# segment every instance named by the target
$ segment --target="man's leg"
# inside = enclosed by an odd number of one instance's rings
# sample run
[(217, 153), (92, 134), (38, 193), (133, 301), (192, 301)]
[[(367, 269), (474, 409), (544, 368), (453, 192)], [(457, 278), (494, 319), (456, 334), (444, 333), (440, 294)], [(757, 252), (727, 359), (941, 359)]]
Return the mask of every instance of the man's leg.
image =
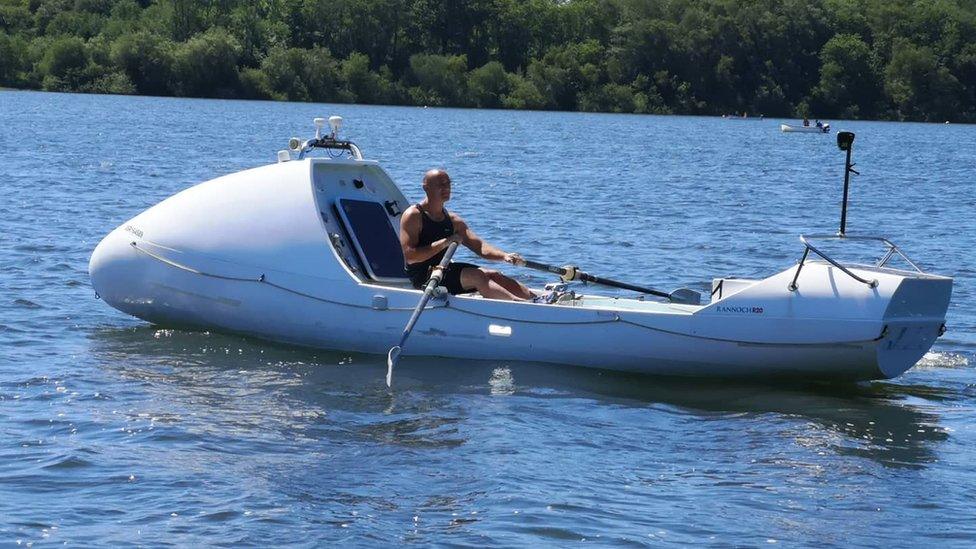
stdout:
[(482, 269), (489, 278), (489, 279), (505, 289), (512, 294), (522, 299), (531, 299), (536, 296), (525, 286), (519, 282), (507, 276), (500, 272), (493, 270)]
[(488, 274), (479, 268), (467, 267), (461, 270), (460, 277), (461, 285), (465, 288), (475, 288), (483, 297), (491, 299), (509, 300), (518, 301), (526, 299), (514, 294), (504, 287), (490, 278)]

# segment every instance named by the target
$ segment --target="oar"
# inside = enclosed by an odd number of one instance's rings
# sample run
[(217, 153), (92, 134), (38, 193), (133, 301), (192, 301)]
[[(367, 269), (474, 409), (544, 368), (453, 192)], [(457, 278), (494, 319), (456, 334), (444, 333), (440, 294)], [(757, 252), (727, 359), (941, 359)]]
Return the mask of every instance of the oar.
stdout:
[(524, 259), (517, 264), (534, 269), (549, 272), (560, 276), (563, 281), (580, 280), (587, 282), (639, 292), (665, 298), (672, 302), (677, 303), (698, 305), (701, 301), (701, 295), (693, 290), (684, 288), (668, 293), (657, 290), (595, 276), (580, 270), (574, 266), (568, 265), (564, 267), (559, 267)]
[(448, 265), (458, 246), (458, 242), (451, 242), (448, 247), (445, 254), (439, 264), (434, 268), (431, 276), (426, 284), (423, 296), (417, 306), (414, 310), (403, 332), (398, 345), (392, 347), (388, 353), (388, 370), (386, 378), (387, 387), (390, 387), (392, 383), (392, 374), (401, 352), (404, 345), (419, 317), (436, 288), (440, 283), (443, 276), (444, 270)]

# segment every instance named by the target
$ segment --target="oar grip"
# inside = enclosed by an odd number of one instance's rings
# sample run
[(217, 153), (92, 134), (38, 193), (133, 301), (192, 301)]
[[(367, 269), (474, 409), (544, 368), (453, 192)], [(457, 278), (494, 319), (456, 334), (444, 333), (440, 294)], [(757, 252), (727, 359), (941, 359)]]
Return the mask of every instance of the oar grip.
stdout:
[(450, 263), (451, 260), (458, 246), (458, 242), (451, 242), (448, 247), (441, 261), (432, 269), (431, 274), (425, 287), (425, 290), (429, 290), (440, 284), (444, 275), (444, 271)]
[(547, 272), (561, 276), (564, 274), (564, 269), (550, 265), (530, 260), (522, 259), (517, 264), (517, 265), (533, 269)]

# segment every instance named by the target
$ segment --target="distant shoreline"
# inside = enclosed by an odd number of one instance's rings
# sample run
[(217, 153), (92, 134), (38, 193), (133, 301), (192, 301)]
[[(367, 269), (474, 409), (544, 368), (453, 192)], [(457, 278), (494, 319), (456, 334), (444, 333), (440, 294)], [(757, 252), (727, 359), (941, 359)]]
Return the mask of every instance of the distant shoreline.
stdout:
[(714, 0), (678, 3), (619, 0), (535, 0), (531, 2), (437, 2), (373, 0), (334, 3), (314, 0), (280, 2), (92, 1), (68, 2), (38, 1), (0, 1), (0, 85), (20, 89), (101, 94), (484, 109), (708, 116), (752, 114), (792, 119), (861, 120), (976, 123), (976, 4), (970, 0), (942, 0), (925, 9), (887, 0), (852, 2), (733, 2)]
[[(237, 101), (300, 104), (323, 104), (340, 106), (344, 105), (368, 107), (394, 107), (428, 109), (450, 109), (476, 111), (498, 111), (548, 113), (565, 113), (642, 116), (671, 116), (717, 118), (729, 120), (757, 122), (766, 121), (799, 121), (803, 118), (785, 116), (751, 116), (745, 117), (723, 114), (684, 113), (677, 112), (667, 113), (640, 113), (570, 110), (493, 108), (458, 106), (435, 106), (404, 104), (359, 103), (354, 102), (346, 103), (323, 101), (294, 101), (275, 99), (262, 99), (231, 97), (205, 97), (139, 94), (97, 93), (74, 91), (56, 91), (35, 89), (4, 87), (0, 86), (0, 92), (17, 92), (101, 96), (139, 97), (165, 99), (219, 101)], [(885, 122), (948, 125), (970, 125), (975, 124), (968, 122), (942, 121), (944, 122), (911, 120), (883, 119), (822, 118), (821, 120), (827, 122), (845, 121), (854, 122)]]

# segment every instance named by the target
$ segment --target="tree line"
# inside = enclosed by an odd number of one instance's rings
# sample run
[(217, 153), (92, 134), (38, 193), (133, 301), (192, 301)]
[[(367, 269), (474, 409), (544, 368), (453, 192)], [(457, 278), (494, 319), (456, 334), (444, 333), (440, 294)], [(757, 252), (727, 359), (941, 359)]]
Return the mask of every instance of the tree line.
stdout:
[(121, 0), (0, 0), (0, 86), (54, 91), (495, 108), (572, 110), (637, 113), (723, 114), (727, 113), (933, 121), (976, 121), (976, 2), (967, 0)]

